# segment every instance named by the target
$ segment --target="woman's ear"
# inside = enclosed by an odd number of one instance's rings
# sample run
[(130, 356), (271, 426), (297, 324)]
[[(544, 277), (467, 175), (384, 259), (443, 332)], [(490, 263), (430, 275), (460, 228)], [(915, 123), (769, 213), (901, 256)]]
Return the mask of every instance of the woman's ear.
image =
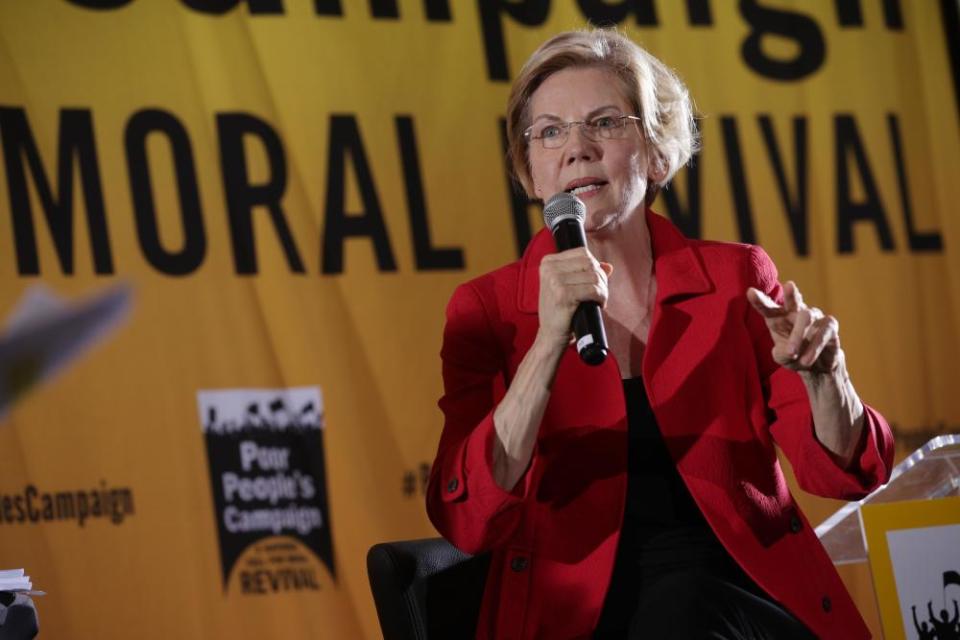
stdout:
[(667, 163), (660, 154), (655, 153), (651, 159), (648, 171), (648, 182), (652, 183), (658, 186), (665, 180), (668, 172), (668, 167)]

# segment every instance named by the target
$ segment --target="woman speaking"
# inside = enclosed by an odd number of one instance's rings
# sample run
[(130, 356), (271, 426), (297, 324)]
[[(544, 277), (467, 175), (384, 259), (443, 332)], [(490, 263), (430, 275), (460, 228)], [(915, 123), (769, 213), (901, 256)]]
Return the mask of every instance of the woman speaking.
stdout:
[[(660, 61), (614, 30), (564, 32), (543, 44), (526, 63), (513, 86), (508, 105), (508, 136), (513, 172), (530, 197), (543, 201), (566, 191), (584, 202), (586, 247), (559, 251), (548, 229), (534, 236), (521, 260), (459, 286), (449, 302), (442, 350), (445, 422), (426, 499), (429, 516), (442, 535), (466, 553), (492, 552), (476, 637), (485, 638), (867, 638), (870, 634), (815, 534), (789, 492), (773, 445), (779, 445), (792, 463), (801, 488), (821, 496), (856, 500), (887, 480), (893, 457), (892, 433), (881, 415), (861, 402), (848, 375), (836, 319), (807, 304), (794, 283), (779, 284), (774, 264), (760, 247), (689, 239), (648, 207), (658, 191), (693, 155), (698, 142), (687, 88)], [(571, 335), (571, 318), (581, 302), (600, 304), (611, 356), (597, 367), (582, 362)]]

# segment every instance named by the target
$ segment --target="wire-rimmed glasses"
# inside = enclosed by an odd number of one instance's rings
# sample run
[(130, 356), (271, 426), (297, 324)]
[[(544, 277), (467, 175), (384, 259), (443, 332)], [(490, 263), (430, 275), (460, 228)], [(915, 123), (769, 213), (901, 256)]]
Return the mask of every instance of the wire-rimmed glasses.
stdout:
[(589, 120), (581, 121), (559, 122), (554, 121), (535, 124), (525, 130), (523, 136), (529, 143), (533, 140), (539, 140), (544, 149), (555, 149), (563, 146), (569, 137), (571, 127), (578, 125), (584, 136), (591, 140), (612, 139), (622, 138), (625, 134), (627, 122), (631, 120), (640, 121), (640, 117), (632, 115), (615, 116), (611, 115), (601, 115)]

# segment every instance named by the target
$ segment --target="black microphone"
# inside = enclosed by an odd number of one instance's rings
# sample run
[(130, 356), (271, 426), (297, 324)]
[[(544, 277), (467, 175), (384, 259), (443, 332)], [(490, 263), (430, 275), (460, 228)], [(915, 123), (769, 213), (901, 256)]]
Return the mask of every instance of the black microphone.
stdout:
[[(562, 251), (586, 246), (586, 239), (583, 225), (586, 215), (586, 205), (578, 198), (570, 193), (560, 192), (549, 199), (544, 208), (543, 215), (546, 226), (552, 231), (558, 250)], [(605, 359), (608, 352), (607, 340), (599, 304), (593, 301), (584, 301), (579, 304), (572, 317), (572, 329), (575, 335), (577, 350), (582, 360), (589, 365), (600, 365)]]

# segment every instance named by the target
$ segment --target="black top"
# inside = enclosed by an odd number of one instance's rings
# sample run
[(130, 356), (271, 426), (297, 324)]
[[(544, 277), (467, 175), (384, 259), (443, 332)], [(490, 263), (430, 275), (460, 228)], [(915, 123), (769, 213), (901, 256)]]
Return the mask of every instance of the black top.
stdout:
[(628, 483), (623, 528), (625, 543), (621, 544), (618, 560), (629, 561), (645, 572), (668, 569), (677, 564), (685, 566), (702, 561), (727, 555), (687, 489), (666, 446), (655, 419), (641, 377), (623, 380), (628, 422)]
[(708, 570), (721, 576), (741, 576), (739, 569), (720, 543), (687, 489), (668, 451), (656, 422), (641, 378), (623, 379), (628, 424), (628, 481), (624, 519), (611, 583), (601, 617), (600, 629), (624, 627), (636, 607), (641, 592), (661, 577), (676, 571), (694, 568)]

